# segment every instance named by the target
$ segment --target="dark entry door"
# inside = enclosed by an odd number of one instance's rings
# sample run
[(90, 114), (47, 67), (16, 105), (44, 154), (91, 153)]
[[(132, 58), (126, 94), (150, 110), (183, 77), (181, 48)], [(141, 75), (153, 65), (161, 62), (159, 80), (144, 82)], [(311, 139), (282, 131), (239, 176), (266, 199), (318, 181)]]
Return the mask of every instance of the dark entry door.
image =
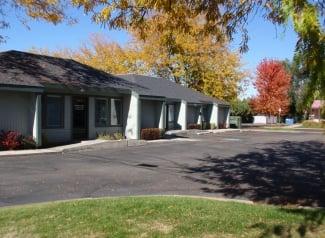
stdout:
[(166, 130), (173, 130), (175, 126), (175, 105), (173, 104), (166, 104)]
[(73, 97), (72, 102), (72, 109), (73, 123), (72, 121), (73, 132), (72, 136), (74, 140), (83, 140), (88, 138), (88, 99), (83, 97)]

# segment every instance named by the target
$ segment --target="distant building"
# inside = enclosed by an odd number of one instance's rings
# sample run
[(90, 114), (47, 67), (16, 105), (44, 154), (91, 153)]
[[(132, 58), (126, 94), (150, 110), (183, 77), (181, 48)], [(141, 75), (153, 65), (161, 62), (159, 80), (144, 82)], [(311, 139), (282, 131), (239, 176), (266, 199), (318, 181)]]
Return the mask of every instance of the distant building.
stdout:
[(314, 101), (311, 107), (309, 117), (310, 120), (317, 120), (324, 119), (323, 117), (322, 119), (321, 111), (322, 109), (325, 105), (325, 100), (314, 100)]

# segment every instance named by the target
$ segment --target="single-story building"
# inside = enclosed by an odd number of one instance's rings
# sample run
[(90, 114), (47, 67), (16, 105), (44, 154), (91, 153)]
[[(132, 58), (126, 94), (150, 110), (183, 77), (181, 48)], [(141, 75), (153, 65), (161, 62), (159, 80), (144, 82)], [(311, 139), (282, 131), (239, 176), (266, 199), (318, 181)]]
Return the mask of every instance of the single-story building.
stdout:
[(112, 75), (72, 60), (16, 51), (8, 51), (0, 53), (0, 130), (11, 130), (18, 131), (24, 135), (32, 135), (38, 146), (45, 144), (67, 143), (72, 141), (92, 139), (96, 138), (98, 134), (121, 132), (126, 138), (139, 139), (141, 128), (159, 128), (167, 130), (178, 129), (186, 130), (189, 123), (200, 124), (204, 122), (212, 123), (219, 127), (229, 127), (229, 114), (230, 108), (229, 103), (205, 95), (165, 79), (140, 75)]
[(322, 110), (325, 105), (325, 100), (314, 100), (311, 107), (309, 117), (310, 120), (314, 120), (319, 121), (325, 118), (322, 118)]

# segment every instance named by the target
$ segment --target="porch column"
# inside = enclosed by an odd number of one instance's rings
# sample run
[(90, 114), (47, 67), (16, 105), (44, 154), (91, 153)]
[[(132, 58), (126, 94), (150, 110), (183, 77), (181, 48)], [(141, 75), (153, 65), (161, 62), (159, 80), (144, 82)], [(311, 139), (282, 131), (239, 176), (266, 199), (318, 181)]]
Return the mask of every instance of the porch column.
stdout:
[(183, 100), (182, 99), (180, 106), (178, 118), (178, 121), (177, 121), (179, 125), (180, 125), (182, 130), (186, 130), (187, 128), (187, 101)]
[(159, 129), (165, 129), (166, 127), (166, 102), (161, 102), (161, 109), (159, 121)]
[(226, 126), (226, 128), (230, 128), (230, 107), (228, 107), (227, 110)]
[(125, 136), (129, 139), (140, 139), (140, 122), (141, 118), (140, 111), (141, 103), (140, 99), (139, 94), (133, 91), (132, 91), (130, 99), (130, 102), (128, 115), (125, 130)]
[(202, 125), (203, 123), (203, 106), (201, 105), (199, 109), (199, 114), (197, 124), (198, 124)]
[(218, 124), (218, 105), (219, 104), (215, 103), (212, 105), (212, 109), (210, 119), (210, 124), (214, 124), (217, 129), (219, 125)]
[(35, 98), (35, 107), (33, 125), (33, 138), (36, 144), (36, 147), (40, 147), (42, 145), (41, 126), (41, 95), (39, 94), (37, 94)]

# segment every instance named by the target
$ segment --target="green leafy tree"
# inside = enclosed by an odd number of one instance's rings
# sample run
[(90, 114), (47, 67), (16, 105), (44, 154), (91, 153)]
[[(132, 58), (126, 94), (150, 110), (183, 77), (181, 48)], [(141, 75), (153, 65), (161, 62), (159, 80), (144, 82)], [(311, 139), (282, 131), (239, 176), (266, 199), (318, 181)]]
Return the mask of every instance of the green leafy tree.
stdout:
[(231, 115), (235, 116), (239, 116), (242, 118), (242, 122), (245, 123), (252, 123), (253, 121), (253, 114), (252, 110), (250, 106), (250, 99), (238, 99), (234, 101), (233, 101), (231, 105)]

